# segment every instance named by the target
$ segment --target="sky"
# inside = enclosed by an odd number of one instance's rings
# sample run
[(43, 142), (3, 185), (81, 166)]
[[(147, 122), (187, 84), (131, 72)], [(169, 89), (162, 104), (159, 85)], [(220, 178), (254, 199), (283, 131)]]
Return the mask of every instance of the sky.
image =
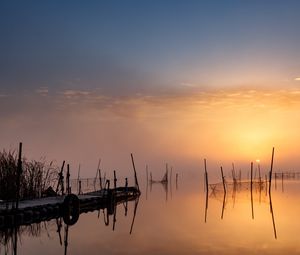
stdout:
[(100, 156), (105, 167), (112, 169), (130, 168), (130, 152), (136, 152), (141, 169), (147, 162), (160, 172), (166, 161), (172, 162), (181, 169), (202, 168), (202, 158), (209, 157), (216, 166), (222, 163), (230, 165), (232, 161), (245, 162), (262, 158), (267, 161), (274, 145), (279, 151), (280, 167), (296, 169), (300, 138), (296, 127), (300, 122), (299, 116), (300, 76), (300, 2), (295, 0), (225, 1), (218, 0), (200, 1), (135, 1), (131, 0), (123, 1), (0, 1), (0, 130), (1, 148), (17, 148), (18, 141), (23, 141), (29, 157), (45, 157), (59, 161), (66, 159), (76, 166), (80, 163), (86, 166), (86, 174), (91, 176)]

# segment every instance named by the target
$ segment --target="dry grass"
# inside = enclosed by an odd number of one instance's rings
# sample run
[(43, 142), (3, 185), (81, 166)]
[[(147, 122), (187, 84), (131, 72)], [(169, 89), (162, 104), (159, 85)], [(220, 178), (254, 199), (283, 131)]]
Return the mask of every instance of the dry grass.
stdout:
[[(26, 158), (22, 158), (22, 173), (20, 179), (20, 199), (36, 198), (41, 197), (42, 191), (53, 185), (53, 184), (57, 178), (58, 167), (53, 165), (53, 163), (47, 164), (45, 160), (37, 161), (33, 160), (29, 162)], [(17, 162), (18, 164), (17, 154), (13, 151), (7, 151), (3, 150), (0, 154), (0, 200), (14, 200), (16, 196), (17, 184), (16, 186), (17, 178)]]

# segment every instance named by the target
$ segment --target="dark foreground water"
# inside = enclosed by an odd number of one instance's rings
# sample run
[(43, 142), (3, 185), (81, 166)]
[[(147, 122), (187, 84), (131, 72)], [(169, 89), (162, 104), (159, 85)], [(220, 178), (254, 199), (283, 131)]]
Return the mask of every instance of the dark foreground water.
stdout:
[[(13, 254), (16, 246), (18, 255), (48, 254), (152, 254), (300, 254), (300, 202), (300, 181), (294, 180), (278, 181), (273, 184), (271, 200), (265, 187), (254, 186), (251, 194), (249, 185), (245, 184), (234, 189), (230, 187), (225, 197), (220, 186), (210, 189), (207, 202), (203, 185), (199, 179), (186, 180), (182, 177), (178, 180), (178, 185), (174, 182), (167, 187), (158, 183), (151, 186), (142, 185), (142, 194), (139, 200), (128, 203), (128, 208), (125, 204), (118, 205), (115, 214), (107, 217), (107, 211), (96, 211), (80, 215), (78, 222), (74, 225), (67, 227), (61, 220), (54, 220), (20, 228), (17, 237), (17, 247), (15, 243), (15, 239), (8, 232), (1, 231), (1, 254)], [(136, 215), (134, 220), (134, 210)]]

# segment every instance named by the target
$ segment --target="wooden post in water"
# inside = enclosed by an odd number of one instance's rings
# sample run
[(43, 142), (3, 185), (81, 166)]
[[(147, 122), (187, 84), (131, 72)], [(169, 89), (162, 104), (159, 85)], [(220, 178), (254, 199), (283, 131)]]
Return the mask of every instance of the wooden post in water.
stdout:
[(272, 174), (273, 172), (273, 167), (274, 153), (274, 148), (273, 146), (272, 153), (271, 164), (269, 178), (269, 195), (271, 191)]
[(251, 178), (250, 183), (251, 192), (252, 194), (253, 180), (253, 162), (251, 162), (251, 169), (250, 174), (251, 172), (250, 177)]
[(208, 177), (207, 168), (206, 159), (204, 159), (204, 163), (205, 175), (205, 184), (206, 192), (208, 195)]
[(102, 189), (102, 180), (101, 173), (101, 169), (100, 168), (98, 169), (99, 173), (99, 185), (101, 191)]
[(140, 190), (139, 187), (137, 176), (136, 171), (134, 160), (132, 152), (131, 154), (131, 158), (133, 167), (135, 180), (135, 184), (138, 190)]
[(93, 184), (94, 184), (94, 189), (96, 192), (96, 183), (99, 172), (100, 165), (101, 163), (101, 158), (99, 158), (98, 165), (96, 171), (96, 173)]
[(208, 203), (208, 177), (207, 170), (206, 159), (204, 159), (204, 163), (205, 175), (204, 173), (205, 181), (206, 195), (206, 199), (205, 212), (205, 224), (207, 220)]
[(116, 171), (114, 169), (114, 189), (116, 189), (117, 185)]
[(251, 205), (252, 215), (252, 219), (254, 219), (254, 214), (253, 199), (253, 162), (251, 162)]
[(66, 187), (67, 185), (66, 190), (67, 194), (70, 194), (71, 193), (70, 180), (70, 171), (69, 164), (67, 164), (67, 168), (66, 183)]
[(226, 193), (226, 189), (225, 180), (222, 167), (221, 165), (221, 170), (222, 180), (224, 192), (225, 195)]
[(59, 173), (57, 186), (56, 191), (57, 194), (59, 190), (59, 186), (61, 186), (62, 196), (64, 192), (63, 178), (64, 179), (63, 173), (65, 162), (64, 160), (63, 162), (60, 173)]
[(20, 194), (20, 179), (22, 172), (22, 143), (19, 143), (19, 151), (18, 160), (17, 169), (16, 190), (16, 209), (18, 210)]
[(79, 195), (79, 186), (80, 172), (80, 163), (78, 169), (77, 183), (77, 192)]

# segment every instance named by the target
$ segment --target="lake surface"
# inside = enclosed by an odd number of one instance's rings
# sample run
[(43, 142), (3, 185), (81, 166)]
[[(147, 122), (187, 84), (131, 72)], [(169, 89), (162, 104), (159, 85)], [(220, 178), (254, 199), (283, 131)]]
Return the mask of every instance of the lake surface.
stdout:
[[(122, 204), (117, 206), (115, 215), (110, 215), (107, 220), (107, 211), (97, 211), (81, 214), (77, 223), (67, 228), (61, 220), (61, 226), (59, 231), (60, 220), (54, 220), (23, 227), (19, 230), (17, 244), (17, 254), (25, 255), (31, 254), (164, 254), (300, 254), (300, 238), (299, 234), (300, 224), (300, 180), (286, 180), (282, 183), (280, 179), (273, 183), (271, 201), (264, 185), (260, 188), (255, 184), (251, 195), (249, 184), (242, 185), (235, 190), (229, 187), (224, 200), (224, 192), (219, 186), (214, 189), (209, 188), (208, 201), (202, 179), (180, 176), (176, 185), (175, 180), (167, 187), (158, 182), (152, 185), (141, 184), (142, 193), (138, 201), (129, 201), (126, 213), (126, 206)], [(13, 247), (13, 238), (5, 239), (5, 234), (1, 231), (1, 254), (14, 254)], [(133, 222), (135, 208), (137, 213)]]

